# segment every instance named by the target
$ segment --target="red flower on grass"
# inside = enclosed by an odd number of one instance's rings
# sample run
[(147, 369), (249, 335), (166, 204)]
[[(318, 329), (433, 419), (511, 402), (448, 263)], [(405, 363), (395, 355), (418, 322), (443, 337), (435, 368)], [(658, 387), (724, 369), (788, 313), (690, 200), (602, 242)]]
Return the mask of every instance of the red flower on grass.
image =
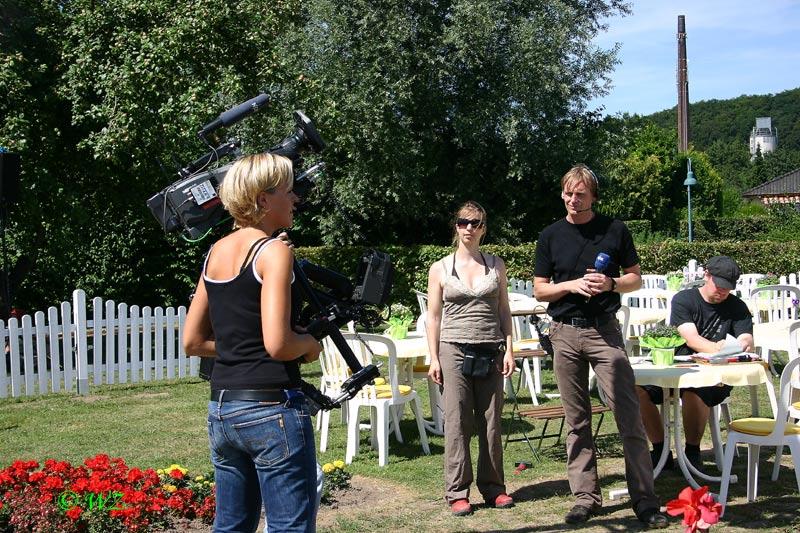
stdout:
[(66, 516), (73, 520), (73, 521), (77, 521), (80, 518), (83, 511), (80, 506), (75, 506), (66, 511)]
[(708, 491), (708, 485), (695, 490), (688, 486), (681, 491), (677, 499), (668, 502), (666, 512), (672, 516), (683, 514), (683, 523), (685, 527), (685, 533), (694, 533), (699, 530), (707, 530), (712, 525), (717, 523), (723, 506), (716, 502)]

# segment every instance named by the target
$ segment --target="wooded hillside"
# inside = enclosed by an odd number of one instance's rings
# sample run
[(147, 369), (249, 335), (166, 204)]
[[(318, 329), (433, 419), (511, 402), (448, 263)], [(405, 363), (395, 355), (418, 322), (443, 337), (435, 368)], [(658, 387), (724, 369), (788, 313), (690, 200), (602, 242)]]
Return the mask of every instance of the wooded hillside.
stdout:
[[(779, 144), (780, 148), (800, 149), (800, 87), (775, 94), (757, 95), (744, 95), (733, 99), (700, 101), (695, 103), (690, 103), (689, 111), (691, 140), (696, 148), (704, 150), (716, 141), (728, 142), (737, 141), (748, 143), (750, 133), (755, 124), (755, 117), (771, 117), (773, 126), (778, 130)], [(676, 109), (675, 107), (643, 117), (651, 120), (661, 127), (672, 129), (676, 128)]]

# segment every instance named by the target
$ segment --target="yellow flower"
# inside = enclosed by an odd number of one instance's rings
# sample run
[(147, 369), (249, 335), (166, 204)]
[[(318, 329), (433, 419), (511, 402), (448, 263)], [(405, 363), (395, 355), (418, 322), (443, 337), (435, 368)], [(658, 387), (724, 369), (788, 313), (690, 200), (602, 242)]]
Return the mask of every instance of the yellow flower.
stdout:
[(158, 475), (161, 476), (159, 475), (164, 475), (164, 470), (162, 469), (158, 469), (157, 472)]
[(325, 463), (322, 468), (323, 472), (327, 474), (332, 472), (335, 468), (333, 464), (329, 463)]
[(183, 467), (182, 467), (178, 464), (171, 464), (167, 469), (166, 467), (166, 472), (170, 472), (176, 469), (180, 471), (181, 473), (185, 475), (188, 471), (189, 470)]
[(176, 485), (166, 484), (161, 487), (168, 492), (172, 493), (176, 491), (177, 489)]
[(338, 469), (342, 469), (346, 466), (345, 465), (344, 461), (340, 460), (337, 460), (333, 462), (333, 466)]
[(199, 482), (204, 480), (204, 476), (203, 475), (199, 475), (194, 478), (194, 480), (197, 482)]

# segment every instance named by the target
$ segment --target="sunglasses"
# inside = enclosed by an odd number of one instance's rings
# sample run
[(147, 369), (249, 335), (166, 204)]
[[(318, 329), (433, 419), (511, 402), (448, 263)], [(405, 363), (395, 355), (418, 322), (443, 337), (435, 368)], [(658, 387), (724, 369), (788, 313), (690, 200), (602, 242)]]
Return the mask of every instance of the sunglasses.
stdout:
[(482, 227), (484, 224), (481, 219), (475, 219), (457, 218), (456, 225), (460, 228), (465, 228), (471, 224), (473, 228), (477, 229)]

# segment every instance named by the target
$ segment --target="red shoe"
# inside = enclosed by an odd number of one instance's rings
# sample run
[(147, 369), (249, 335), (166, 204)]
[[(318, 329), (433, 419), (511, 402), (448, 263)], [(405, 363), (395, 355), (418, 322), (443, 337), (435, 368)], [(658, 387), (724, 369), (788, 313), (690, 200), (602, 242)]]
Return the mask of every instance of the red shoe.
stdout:
[(510, 508), (514, 506), (514, 502), (512, 498), (505, 493), (501, 493), (492, 500), (486, 501), (487, 506), (496, 508), (501, 509)]
[(472, 513), (472, 507), (470, 504), (468, 499), (460, 499), (452, 502), (450, 506), (451, 511), (454, 516), (464, 516), (468, 515)]

